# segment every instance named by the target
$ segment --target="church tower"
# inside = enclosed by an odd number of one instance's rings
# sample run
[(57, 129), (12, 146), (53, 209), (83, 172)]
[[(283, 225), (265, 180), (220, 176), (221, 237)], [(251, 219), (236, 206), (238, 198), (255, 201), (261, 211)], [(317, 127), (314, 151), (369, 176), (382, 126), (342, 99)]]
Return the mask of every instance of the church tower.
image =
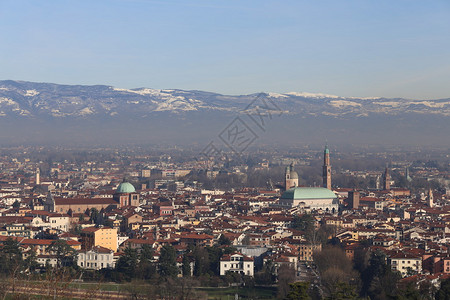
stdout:
[(49, 191), (46, 198), (45, 199), (43, 204), (44, 206), (44, 210), (50, 212), (55, 212), (55, 198), (54, 200), (53, 196), (50, 191)]
[(36, 169), (35, 179), (35, 183), (36, 185), (40, 185), (40, 170), (38, 166)]
[(412, 177), (411, 179), (409, 172), (409, 169), (410, 168), (406, 167), (405, 174), (405, 178), (407, 182), (411, 182), (412, 181)]
[(326, 144), (324, 152), (323, 176), (323, 187), (328, 189), (331, 190), (331, 173), (330, 156), (328, 147)]
[(427, 203), (430, 208), (434, 207), (434, 199), (432, 189), (430, 188), (428, 192)]
[(287, 190), (293, 187), (298, 187), (299, 178), (297, 172), (294, 171), (293, 163), (290, 164), (290, 165), (286, 167), (285, 176), (285, 189)]
[(386, 165), (386, 167), (383, 178), (384, 180), (384, 182), (383, 186), (384, 190), (390, 190), (390, 185), (391, 179), (388, 167)]

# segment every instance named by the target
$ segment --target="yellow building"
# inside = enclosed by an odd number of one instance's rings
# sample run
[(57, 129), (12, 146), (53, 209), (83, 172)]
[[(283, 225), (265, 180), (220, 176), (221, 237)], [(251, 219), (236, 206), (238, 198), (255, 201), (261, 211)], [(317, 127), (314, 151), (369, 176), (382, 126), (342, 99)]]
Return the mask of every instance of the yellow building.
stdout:
[(320, 244), (315, 245), (308, 243), (301, 243), (299, 247), (299, 260), (302, 261), (313, 261), (313, 256), (314, 252), (318, 251), (319, 253), (322, 249), (322, 245)]
[(95, 246), (99, 246), (113, 250), (115, 252), (117, 252), (118, 243), (117, 230), (113, 228), (107, 227), (88, 227), (83, 229), (81, 233), (82, 245), (82, 250), (91, 250)]

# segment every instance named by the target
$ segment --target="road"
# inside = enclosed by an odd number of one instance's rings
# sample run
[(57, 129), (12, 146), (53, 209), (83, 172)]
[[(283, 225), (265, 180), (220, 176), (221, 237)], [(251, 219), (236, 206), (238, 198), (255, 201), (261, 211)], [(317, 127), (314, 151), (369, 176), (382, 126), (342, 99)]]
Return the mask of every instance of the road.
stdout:
[(297, 280), (299, 281), (303, 281), (310, 282), (311, 286), (316, 287), (319, 291), (322, 296), (323, 294), (323, 290), (321, 284), (320, 276), (316, 270), (312, 263), (304, 263), (304, 262), (299, 264)]

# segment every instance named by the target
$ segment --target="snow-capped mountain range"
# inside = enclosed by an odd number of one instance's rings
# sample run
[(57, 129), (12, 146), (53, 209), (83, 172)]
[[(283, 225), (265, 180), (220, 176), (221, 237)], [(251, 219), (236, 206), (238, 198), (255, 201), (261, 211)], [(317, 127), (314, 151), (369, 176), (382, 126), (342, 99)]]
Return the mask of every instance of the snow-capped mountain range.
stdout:
[[(46, 116), (58, 118), (70, 116), (74, 117), (111, 116), (123, 114), (132, 114), (136, 117), (145, 117), (158, 112), (166, 112), (177, 113), (195, 111), (211, 111), (240, 112), (257, 96), (256, 94), (232, 96), (200, 91), (168, 90), (160, 90), (148, 88), (125, 89), (102, 85), (88, 86), (75, 85), (71, 86), (46, 83), (38, 83), (8, 80), (0, 82), (0, 116), (42, 117)], [(371, 114), (378, 114), (395, 115), (407, 113), (424, 114), (433, 114), (445, 116), (450, 116), (450, 99), (427, 100), (393, 99), (378, 97), (369, 98), (347, 97), (340, 97), (335, 95), (291, 92), (282, 94), (270, 92), (264, 95), (270, 99), (287, 114), (316, 115), (334, 116), (338, 118), (344, 118), (350, 114), (354, 116), (367, 116)]]
[[(421, 100), (375, 97), (369, 98), (347, 97), (303, 92), (271, 93), (230, 96), (209, 92), (172, 89), (162, 90), (147, 88), (126, 89), (103, 85), (65, 85), (6, 80), (0, 82), (0, 127), (9, 129), (0, 131), (0, 138), (19, 139), (29, 135), (32, 140), (46, 132), (45, 138), (49, 137), (48, 132), (58, 140), (69, 135), (83, 139), (97, 133), (102, 137), (108, 136), (108, 131), (117, 140), (117, 135), (131, 139), (129, 132), (133, 131), (140, 139), (151, 128), (152, 133), (157, 131), (159, 137), (169, 138), (193, 138), (211, 136), (220, 131), (233, 117), (248, 114), (258, 109), (254, 101), (261, 96), (271, 109), (284, 116), (270, 126), (273, 132), (283, 131), (287, 135), (308, 138), (324, 134), (341, 138), (351, 136), (365, 137), (369, 135), (378, 139), (397, 140), (396, 136), (429, 140), (431, 133), (440, 140), (449, 138), (447, 131), (450, 124), (450, 99)], [(381, 136), (375, 132), (384, 132)]]

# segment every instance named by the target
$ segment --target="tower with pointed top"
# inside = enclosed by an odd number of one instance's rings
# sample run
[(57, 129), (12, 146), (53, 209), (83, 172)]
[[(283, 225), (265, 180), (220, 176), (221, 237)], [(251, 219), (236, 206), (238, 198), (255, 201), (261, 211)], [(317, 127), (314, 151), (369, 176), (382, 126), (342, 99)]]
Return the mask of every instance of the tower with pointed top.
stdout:
[(384, 190), (390, 190), (391, 177), (390, 175), (388, 166), (386, 166), (385, 171), (383, 177), (384, 182), (383, 185)]
[(330, 156), (329, 149), (327, 145), (326, 144), (324, 151), (324, 155), (323, 174), (323, 187), (328, 189), (331, 190), (331, 173)]

